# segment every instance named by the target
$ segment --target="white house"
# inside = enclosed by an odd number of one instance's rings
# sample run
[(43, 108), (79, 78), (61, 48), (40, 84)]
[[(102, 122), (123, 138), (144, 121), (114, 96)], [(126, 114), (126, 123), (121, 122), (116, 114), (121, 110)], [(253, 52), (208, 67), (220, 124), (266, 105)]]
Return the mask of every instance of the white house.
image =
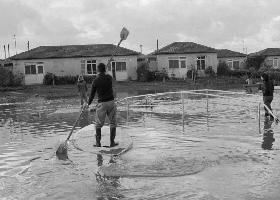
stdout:
[(217, 66), (218, 62), (217, 57), (217, 51), (213, 48), (209, 47), (199, 44), (191, 42), (175, 42), (162, 48), (149, 55), (156, 57), (151, 63), (153, 66), (156, 61), (157, 69), (161, 70), (165, 69), (170, 77), (185, 78), (188, 70), (195, 69), (198, 71), (198, 75), (203, 76), (205, 71), (208, 67), (212, 67), (212, 69), (217, 73)]
[(217, 52), (217, 57), (219, 62), (225, 62), (229, 67), (232, 70), (244, 69), (246, 64), (246, 59), (247, 55), (242, 53), (233, 51), (226, 49), (218, 49)]
[[(96, 44), (92, 45), (79, 45), (57, 46), (41, 46), (16, 55), (10, 58), (13, 63), (12, 69), (14, 73), (20, 73), (24, 74), (24, 82), (26, 85), (35, 84), (42, 84), (44, 76), (47, 72), (55, 74), (56, 76), (77, 75), (81, 74), (88, 75), (95, 75), (97, 72), (97, 65), (102, 62), (106, 65), (116, 47), (117, 46), (110, 44)], [(122, 81), (130, 79), (135, 81), (137, 78), (136, 70), (137, 68), (137, 58), (139, 54), (138, 52), (121, 47), (119, 47), (115, 55), (113, 60), (107, 70), (117, 81)]]
[(262, 67), (264, 65), (269, 66), (275, 69), (280, 69), (280, 48), (266, 48), (266, 49), (253, 53), (249, 54), (249, 57), (262, 57), (264, 60), (261, 64)]

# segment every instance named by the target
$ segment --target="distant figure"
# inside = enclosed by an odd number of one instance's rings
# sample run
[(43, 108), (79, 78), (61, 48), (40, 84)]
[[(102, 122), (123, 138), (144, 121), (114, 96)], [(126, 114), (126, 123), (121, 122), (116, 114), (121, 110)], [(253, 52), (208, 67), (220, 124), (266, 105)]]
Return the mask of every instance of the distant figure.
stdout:
[(109, 75), (105, 73), (106, 71), (106, 67), (104, 63), (101, 63), (97, 66), (98, 70), (98, 74), (95, 80), (93, 81), (90, 95), (88, 104), (89, 106), (92, 102), (94, 98), (96, 93), (97, 93), (98, 100), (98, 104), (96, 106), (96, 126), (95, 124), (96, 132), (96, 143), (95, 147), (101, 147), (101, 129), (103, 126), (105, 121), (106, 115), (109, 119), (110, 123), (110, 147), (113, 147), (119, 144), (115, 142), (116, 130), (117, 123), (116, 122), (116, 114), (117, 110), (114, 98), (113, 82), (113, 78)]
[(262, 146), (263, 149), (267, 150), (271, 150), (273, 145), (274, 140), (275, 141), (273, 129), (272, 131), (271, 126), (273, 122), (272, 122), (267, 118), (265, 118), (264, 125), (263, 141), (261, 146)]
[[(274, 86), (273, 81), (271, 81), (268, 75), (269, 74), (264, 73), (261, 76), (262, 81), (263, 79), (263, 85), (262, 89), (263, 95), (263, 101), (266, 106), (272, 111), (271, 105), (272, 99), (273, 101)], [(265, 117), (271, 116), (269, 117), (271, 118), (269, 119), (274, 120), (274, 118), (264, 106), (265, 112)]]
[(88, 91), (86, 81), (84, 80), (83, 75), (79, 75), (78, 79), (77, 88), (78, 86), (78, 91), (80, 95), (81, 106), (85, 105), (84, 104), (84, 102), (87, 103), (88, 96), (87, 93), (87, 89)]
[(251, 76), (250, 74), (246, 80), (246, 83), (249, 85), (253, 84), (253, 80)]
[(163, 83), (165, 83), (167, 74), (167, 72), (165, 68), (164, 67), (162, 71), (163, 75)]

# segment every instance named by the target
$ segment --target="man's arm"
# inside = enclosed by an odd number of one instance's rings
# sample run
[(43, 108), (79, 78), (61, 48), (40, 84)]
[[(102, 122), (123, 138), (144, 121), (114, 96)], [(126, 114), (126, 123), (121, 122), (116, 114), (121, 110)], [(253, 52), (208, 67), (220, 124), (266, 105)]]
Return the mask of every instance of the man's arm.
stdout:
[(91, 104), (94, 98), (96, 92), (96, 88), (95, 81), (93, 81), (91, 89), (91, 91), (88, 103), (89, 106)]

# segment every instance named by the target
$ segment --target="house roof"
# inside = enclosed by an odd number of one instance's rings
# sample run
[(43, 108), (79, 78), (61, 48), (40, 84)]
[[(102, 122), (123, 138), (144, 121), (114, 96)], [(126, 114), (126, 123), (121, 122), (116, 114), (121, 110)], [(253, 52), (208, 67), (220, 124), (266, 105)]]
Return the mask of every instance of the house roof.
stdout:
[[(30, 50), (16, 55), (10, 58), (10, 59), (17, 60), (40, 59), (61, 58), (89, 57), (100, 57), (111, 56), (116, 47), (116, 45), (110, 44), (95, 44), (91, 45), (78, 45), (56, 46), (40, 46), (36, 48)], [(123, 56), (138, 55), (139, 53), (135, 51), (121, 47), (120, 47), (115, 55), (118, 56)]]
[(158, 50), (158, 52), (156, 52), (156, 51), (148, 55), (163, 54), (183, 54), (200, 53), (216, 53), (217, 51), (213, 48), (209, 47), (199, 44), (191, 42), (174, 42)]
[(280, 48), (266, 48), (266, 49), (253, 53), (252, 53), (248, 55), (253, 57), (254, 56), (280, 56)]
[(238, 52), (233, 51), (226, 49), (217, 49), (217, 58), (221, 58), (236, 57), (246, 57), (246, 54), (245, 54)]

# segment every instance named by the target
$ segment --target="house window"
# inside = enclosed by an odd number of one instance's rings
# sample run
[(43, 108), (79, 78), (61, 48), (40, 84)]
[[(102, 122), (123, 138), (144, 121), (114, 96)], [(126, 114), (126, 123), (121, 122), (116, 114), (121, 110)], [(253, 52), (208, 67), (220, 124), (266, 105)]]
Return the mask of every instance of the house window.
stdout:
[(233, 61), (232, 60), (228, 60), (227, 63), (229, 68), (232, 69), (233, 69)]
[(86, 70), (87, 74), (93, 75), (97, 73), (96, 66), (96, 60), (87, 60), (86, 63)]
[(169, 66), (170, 70), (172, 68), (179, 68), (179, 60), (169, 60)]
[(198, 56), (197, 59), (197, 69), (200, 70), (205, 70), (205, 64), (206, 66), (205, 61), (205, 56)]
[(25, 74), (36, 74), (36, 65), (25, 65)]
[[(115, 68), (116, 71), (126, 71), (126, 62), (112, 62), (111, 64), (113, 68)], [(108, 69), (108, 71), (111, 71), (111, 66), (109, 66)]]
[(227, 63), (229, 68), (233, 70), (236, 69), (240, 69), (240, 61), (236, 60), (228, 60)]
[(181, 60), (180, 62), (181, 68), (186, 68), (186, 60)]
[(273, 58), (273, 67), (278, 67), (278, 58)]
[(239, 69), (240, 68), (240, 64), (238, 60), (237, 61), (233, 61), (233, 69)]
[(42, 65), (38, 65), (37, 67), (38, 71), (38, 74), (43, 74), (43, 66)]
[(175, 57), (170, 57), (169, 60), (169, 67), (170, 69), (174, 68), (172, 69), (177, 68), (186, 68), (186, 57), (179, 57), (179, 59)]

